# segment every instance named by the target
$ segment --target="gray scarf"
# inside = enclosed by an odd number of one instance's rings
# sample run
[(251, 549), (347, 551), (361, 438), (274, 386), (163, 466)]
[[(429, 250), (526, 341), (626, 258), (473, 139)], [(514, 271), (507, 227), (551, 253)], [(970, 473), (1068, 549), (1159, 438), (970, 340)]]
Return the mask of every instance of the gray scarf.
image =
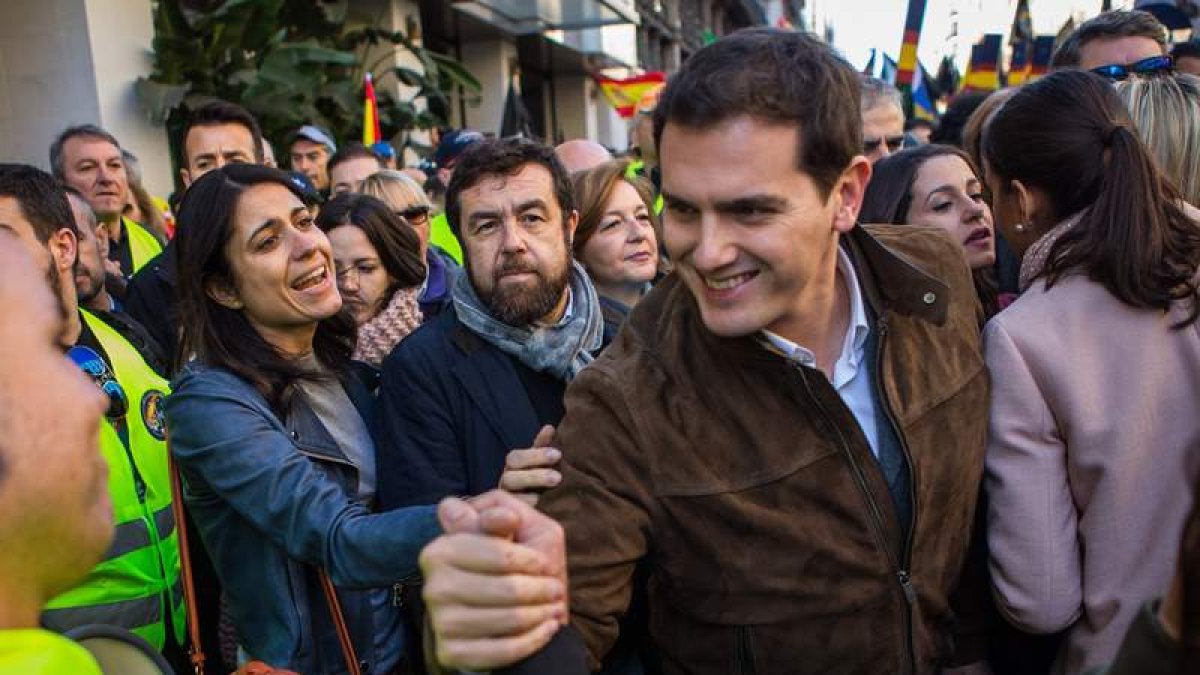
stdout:
[(502, 351), (514, 357), (533, 370), (547, 373), (568, 383), (594, 359), (593, 353), (602, 346), (603, 320), (597, 293), (583, 268), (572, 260), (569, 282), (573, 305), (571, 318), (552, 326), (509, 326), (494, 318), (477, 295), (466, 272), (457, 275), (452, 292), (453, 300), (458, 320), (482, 338)]

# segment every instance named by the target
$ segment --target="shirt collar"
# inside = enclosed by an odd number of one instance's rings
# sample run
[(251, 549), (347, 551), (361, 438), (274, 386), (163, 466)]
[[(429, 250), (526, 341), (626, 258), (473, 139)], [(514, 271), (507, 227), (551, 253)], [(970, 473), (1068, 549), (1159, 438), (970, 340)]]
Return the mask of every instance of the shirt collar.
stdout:
[[(870, 332), (870, 327), (860, 285), (852, 261), (844, 249), (838, 246), (837, 268), (845, 283), (850, 304), (850, 323), (843, 342), (841, 352), (835, 364), (834, 371), (836, 380), (838, 371), (847, 368), (856, 369), (864, 356), (864, 347)], [(763, 334), (769, 345), (784, 356), (810, 367), (816, 367), (815, 357), (812, 351), (770, 331), (763, 330)]]

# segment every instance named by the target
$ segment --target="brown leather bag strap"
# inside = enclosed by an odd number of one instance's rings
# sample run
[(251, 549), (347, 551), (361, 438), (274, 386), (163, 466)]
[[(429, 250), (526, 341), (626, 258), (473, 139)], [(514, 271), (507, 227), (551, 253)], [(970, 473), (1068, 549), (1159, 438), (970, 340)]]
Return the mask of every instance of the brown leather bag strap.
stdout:
[(204, 675), (206, 658), (201, 645), (198, 609), (188, 542), (188, 529), (180, 479), (177, 467), (170, 449), (169, 435), (166, 443), (172, 494), (172, 509), (177, 535), (182, 580), (186, 610), (188, 635), (191, 643), (188, 652), (195, 675)]
[(356, 654), (336, 591), (328, 574), (323, 568), (318, 570), (321, 585), (324, 592), (341, 646), (348, 670), (351, 675), (362, 675)]

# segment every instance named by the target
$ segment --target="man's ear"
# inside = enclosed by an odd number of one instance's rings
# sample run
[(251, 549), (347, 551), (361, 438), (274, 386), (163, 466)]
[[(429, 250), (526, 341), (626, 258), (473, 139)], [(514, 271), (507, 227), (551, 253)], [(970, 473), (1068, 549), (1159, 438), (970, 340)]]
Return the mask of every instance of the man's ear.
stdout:
[(56, 268), (60, 273), (72, 273), (78, 256), (78, 242), (77, 235), (71, 230), (63, 228), (53, 233), (47, 241), (47, 247)]
[(857, 223), (857, 219), (872, 171), (872, 166), (869, 160), (863, 156), (856, 155), (835, 184), (830, 196), (834, 201), (834, 229), (843, 234), (852, 230)]
[(180, 168), (180, 177), (185, 189), (189, 187), (192, 181), (191, 175), (189, 170), (185, 168)]
[(206, 294), (214, 301), (222, 306), (232, 310), (239, 310), (243, 308), (244, 304), (238, 296), (236, 292), (228, 282), (223, 280), (208, 280), (205, 285)]

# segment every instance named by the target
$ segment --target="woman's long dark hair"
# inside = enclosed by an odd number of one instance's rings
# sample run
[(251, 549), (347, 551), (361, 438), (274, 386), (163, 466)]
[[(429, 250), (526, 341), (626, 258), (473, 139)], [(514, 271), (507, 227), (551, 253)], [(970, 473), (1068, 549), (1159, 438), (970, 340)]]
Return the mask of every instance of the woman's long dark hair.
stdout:
[[(980, 172), (966, 152), (954, 146), (939, 144), (927, 144), (892, 154), (875, 163), (864, 197), (858, 220), (863, 223), (908, 224), (908, 216), (913, 198), (912, 188), (921, 167), (925, 162), (938, 157), (951, 156), (960, 158), (982, 182)], [(989, 267), (972, 270), (973, 283), (984, 310), (985, 317), (989, 318), (999, 312), (999, 293), (993, 270)]]
[(1053, 244), (1041, 274), (1049, 288), (1068, 272), (1081, 271), (1129, 306), (1166, 311), (1175, 300), (1191, 300), (1190, 316), (1178, 327), (1196, 322), (1200, 304), (1194, 277), (1200, 260), (1200, 227), (1184, 212), (1179, 194), (1161, 174), (1141, 142), (1127, 112), (1111, 85), (1105, 79), (1085, 71), (1063, 70), (1025, 86), (1001, 107), (985, 131), (982, 147), (988, 164), (1003, 186), (1016, 179), (1047, 194), (1057, 222), (1086, 209), (1079, 222)]
[(316, 221), (317, 226), (326, 233), (340, 226), (353, 226), (359, 228), (373, 247), (392, 282), (386, 290), (386, 294), (389, 299), (397, 290), (421, 285), (425, 277), (425, 264), (420, 255), (420, 240), (414, 230), (384, 202), (374, 197), (356, 193), (341, 193), (322, 206)]
[[(176, 256), (179, 312), (182, 331), (176, 366), (193, 357), (210, 366), (226, 369), (254, 385), (278, 414), (285, 410), (295, 384), (300, 380), (317, 376), (311, 370), (277, 350), (253, 328), (243, 311), (227, 308), (209, 297), (207, 289), (212, 283), (236, 286), (225, 250), (233, 231), (233, 217), (239, 201), (246, 190), (256, 185), (275, 184), (285, 187), (305, 203), (312, 203), (310, 195), (286, 173), (269, 167), (247, 164), (232, 164), (205, 174), (187, 189), (179, 209), (177, 233), (173, 244)], [(349, 363), (356, 335), (355, 324), (347, 312), (341, 312), (318, 323), (314, 339), (314, 352), (321, 365), (336, 375), (343, 375)]]

